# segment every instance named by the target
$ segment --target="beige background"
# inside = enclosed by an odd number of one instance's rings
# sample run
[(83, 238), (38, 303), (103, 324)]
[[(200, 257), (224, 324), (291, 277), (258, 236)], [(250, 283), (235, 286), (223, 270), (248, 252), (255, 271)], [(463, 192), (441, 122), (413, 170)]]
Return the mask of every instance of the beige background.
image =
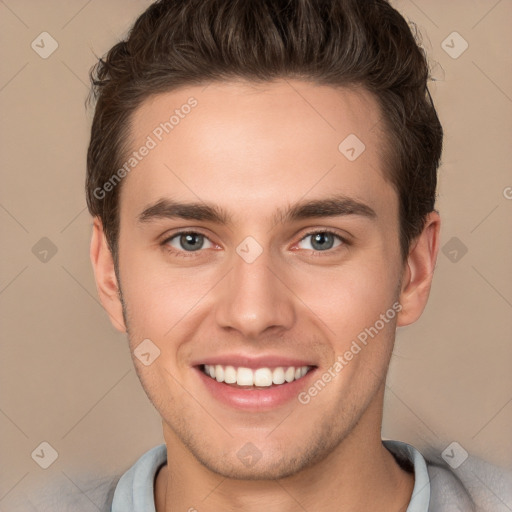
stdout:
[[(16, 495), (54, 475), (76, 484), (82, 473), (121, 473), (148, 449), (162, 442), (160, 419), (143, 392), (132, 365), (125, 338), (114, 330), (99, 304), (88, 257), (91, 223), (84, 200), (85, 159), (91, 115), (83, 108), (88, 89), (88, 69), (120, 37), (149, 2), (140, 0), (72, 1), (0, 0), (1, 67), (0, 102), (2, 112), (0, 213), (2, 248), (0, 291), (2, 338), (0, 361), (0, 510), (8, 510)], [(440, 178), (438, 207), (443, 217), (442, 244), (446, 253), (440, 252), (429, 306), (418, 324), (399, 330), (388, 384), (383, 437), (403, 440), (425, 450), (429, 445), (437, 455), (454, 440), (472, 455), (499, 465), (512, 467), (512, 345), (512, 232), (511, 113), (512, 109), (511, 36), (512, 4), (509, 0), (398, 0), (393, 4), (419, 27), (437, 80), (430, 88), (446, 133)], [(45, 440), (59, 453), (55, 463), (43, 471), (30, 455)], [(30, 46), (43, 30), (58, 42), (58, 50), (44, 60)], [(442, 42), (455, 30), (468, 42), (468, 49), (455, 60), (443, 49)], [(31, 251), (43, 236), (51, 240), (58, 251), (44, 263)], [(444, 43), (460, 49), (462, 40)]]

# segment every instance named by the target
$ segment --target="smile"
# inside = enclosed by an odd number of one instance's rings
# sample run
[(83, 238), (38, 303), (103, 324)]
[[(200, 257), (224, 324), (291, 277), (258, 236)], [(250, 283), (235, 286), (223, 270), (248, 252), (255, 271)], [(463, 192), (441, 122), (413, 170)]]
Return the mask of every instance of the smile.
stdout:
[(239, 387), (256, 388), (262, 388), (280, 385), (298, 380), (305, 376), (313, 367), (308, 366), (302, 366), (298, 367), (290, 366), (287, 367), (281, 366), (273, 368), (264, 367), (253, 369), (245, 367), (236, 367), (229, 365), (206, 365), (201, 365), (201, 369), (206, 375), (220, 383), (223, 383)]
[(249, 412), (259, 412), (270, 411), (278, 407), (297, 402), (299, 394), (305, 390), (318, 372), (318, 367), (314, 359), (299, 358), (280, 354), (260, 354), (256, 356), (242, 353), (218, 354), (206, 356), (199, 360), (191, 361), (191, 365), (203, 386), (203, 390), (217, 403), (232, 410), (241, 410)]

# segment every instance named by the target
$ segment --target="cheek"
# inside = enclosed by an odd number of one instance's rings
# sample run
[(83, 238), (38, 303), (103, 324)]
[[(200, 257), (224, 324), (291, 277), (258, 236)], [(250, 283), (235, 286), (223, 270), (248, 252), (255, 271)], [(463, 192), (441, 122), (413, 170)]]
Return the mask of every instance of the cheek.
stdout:
[(120, 278), (122, 286), (123, 297), (128, 310), (130, 325), (132, 330), (136, 329), (139, 334), (149, 337), (153, 336), (159, 339), (165, 336), (175, 323), (187, 315), (194, 307), (207, 290), (213, 286), (209, 284), (212, 278), (210, 270), (209, 276), (204, 272), (192, 267), (181, 267), (168, 265), (162, 256), (148, 258), (144, 251), (137, 248), (135, 243), (125, 243), (122, 251), (120, 243)]
[(309, 313), (308, 322), (315, 322), (314, 328), (322, 331), (332, 350), (330, 357), (329, 368), (323, 371), (332, 374), (324, 376), (330, 378), (334, 374), (332, 393), (326, 393), (318, 403), (319, 407), (330, 400), (340, 401), (340, 414), (345, 414), (347, 404), (365, 404), (379, 386), (386, 372), (393, 346), (397, 314), (396, 277), (386, 265), (379, 265), (374, 261), (364, 265), (360, 263), (340, 267), (322, 275), (304, 274), (301, 287), (297, 294), (314, 314)]
[(187, 267), (185, 262), (181, 267), (179, 262), (171, 264), (166, 260), (164, 250), (146, 248), (135, 240), (127, 241), (122, 245), (120, 239), (120, 276), (123, 293), (128, 304), (138, 307), (132, 313), (138, 316), (142, 313), (155, 317), (160, 317), (164, 314), (181, 317), (201, 296), (207, 286), (212, 272), (205, 266), (201, 268), (192, 266)]
[(397, 276), (381, 258), (366, 262), (349, 262), (336, 267), (318, 269), (318, 271), (295, 271), (291, 288), (307, 307), (312, 318), (317, 317), (320, 324), (324, 324), (324, 328), (329, 338), (335, 338), (342, 343), (352, 339), (365, 328), (374, 324), (381, 314), (386, 312), (396, 300)]

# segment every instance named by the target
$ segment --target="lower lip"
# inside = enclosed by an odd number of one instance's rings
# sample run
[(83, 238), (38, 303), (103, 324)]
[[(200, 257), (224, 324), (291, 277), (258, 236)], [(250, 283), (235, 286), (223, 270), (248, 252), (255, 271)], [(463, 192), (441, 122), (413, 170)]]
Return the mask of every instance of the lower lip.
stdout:
[(260, 411), (267, 410), (278, 407), (293, 400), (297, 400), (299, 393), (305, 389), (312, 376), (315, 372), (316, 368), (311, 369), (303, 378), (279, 385), (275, 385), (263, 388), (241, 388), (222, 383), (206, 375), (199, 367), (194, 368), (198, 373), (200, 378), (210, 393), (219, 401), (232, 408), (255, 411)]

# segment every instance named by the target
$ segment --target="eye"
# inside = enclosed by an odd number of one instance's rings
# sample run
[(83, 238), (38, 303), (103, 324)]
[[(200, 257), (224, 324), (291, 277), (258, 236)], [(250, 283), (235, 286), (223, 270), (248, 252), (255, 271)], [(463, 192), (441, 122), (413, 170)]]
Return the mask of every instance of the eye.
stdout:
[(189, 231), (187, 232), (183, 231), (175, 234), (165, 240), (162, 244), (170, 249), (174, 253), (195, 252), (201, 249), (209, 248), (213, 247), (212, 242), (204, 235), (200, 233)]
[[(320, 230), (322, 231), (309, 232), (306, 236), (302, 238), (299, 244), (311, 238), (311, 243), (305, 245), (309, 245), (309, 247), (301, 247), (303, 248), (319, 252), (324, 252), (334, 248), (338, 247), (343, 244), (348, 245), (345, 239), (336, 233), (328, 230)], [(336, 239), (338, 242), (336, 245)]]
[[(207, 236), (201, 233), (193, 231), (181, 231), (165, 239), (161, 244), (165, 248), (170, 252), (177, 256), (190, 257), (194, 255), (193, 253), (198, 252), (202, 249), (209, 249), (215, 246), (208, 238)], [(332, 231), (324, 229), (308, 233), (296, 244), (302, 249), (310, 250), (316, 253), (321, 252), (328, 252), (341, 246), (346, 246), (350, 245), (347, 240), (338, 234)], [(300, 247), (301, 243), (306, 246)], [(307, 243), (308, 239), (312, 241)]]

